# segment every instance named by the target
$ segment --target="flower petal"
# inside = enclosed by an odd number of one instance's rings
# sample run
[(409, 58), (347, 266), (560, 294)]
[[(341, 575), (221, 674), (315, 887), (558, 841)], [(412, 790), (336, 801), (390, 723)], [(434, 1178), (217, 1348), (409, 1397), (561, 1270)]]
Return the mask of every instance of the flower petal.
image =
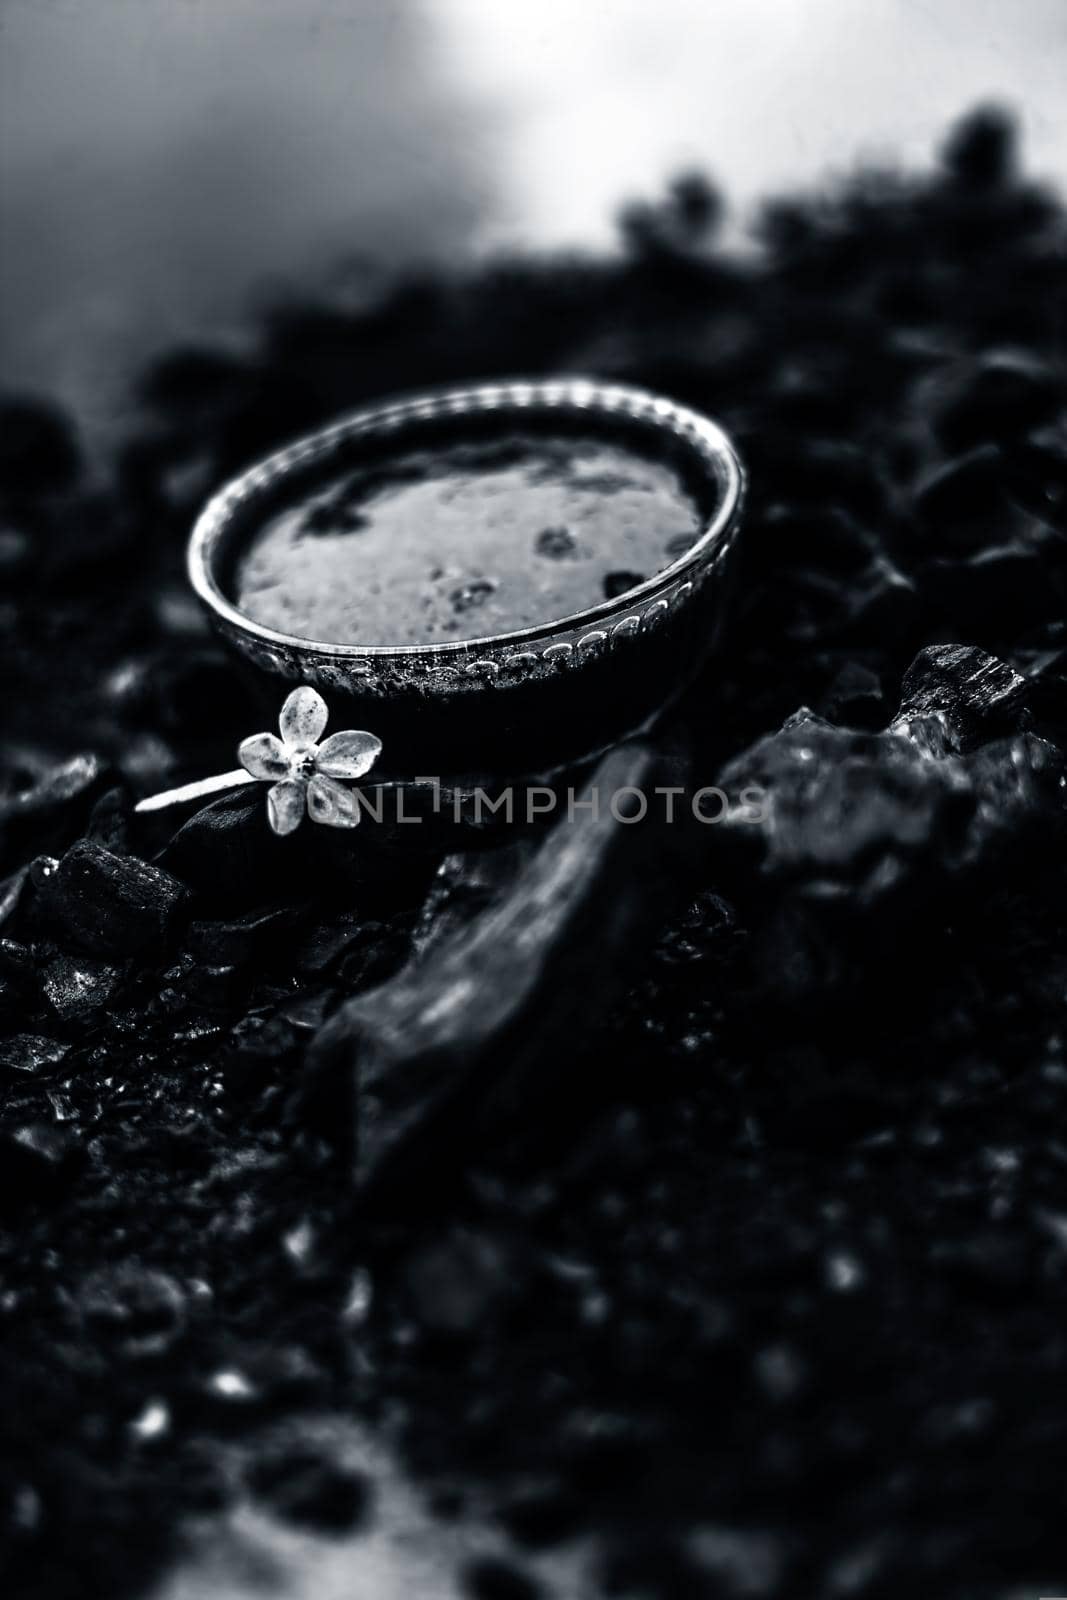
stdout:
[(288, 776), (290, 767), (289, 756), (280, 739), (272, 733), (264, 732), (243, 739), (238, 750), (238, 758), (241, 766), (255, 778), (266, 781), (278, 781)]
[(315, 761), (316, 771), (332, 778), (357, 779), (368, 772), (380, 754), (383, 742), (374, 735), (364, 730), (345, 730), (332, 735), (319, 746)]
[(335, 827), (348, 828), (355, 827), (360, 821), (359, 805), (354, 794), (332, 779), (316, 774), (309, 780), (307, 800), (308, 812), (313, 821)]
[(304, 815), (307, 786), (301, 779), (290, 778), (274, 785), (268, 792), (267, 799), (268, 819), (275, 834), (286, 835), (294, 831), (299, 825)]
[(279, 722), (282, 739), (290, 749), (303, 750), (316, 743), (325, 729), (328, 719), (328, 710), (325, 702), (313, 687), (305, 685), (291, 691), (282, 708)]

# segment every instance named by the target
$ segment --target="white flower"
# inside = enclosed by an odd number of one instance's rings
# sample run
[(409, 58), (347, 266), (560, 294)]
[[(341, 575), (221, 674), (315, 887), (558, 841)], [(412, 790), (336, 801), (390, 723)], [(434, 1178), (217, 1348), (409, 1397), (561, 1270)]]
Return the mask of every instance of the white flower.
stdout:
[(383, 748), (380, 739), (365, 730), (340, 731), (319, 744), (328, 720), (328, 709), (322, 697), (308, 685), (293, 690), (284, 702), (279, 719), (280, 738), (266, 731), (242, 740), (237, 754), (241, 765), (254, 778), (273, 783), (267, 795), (268, 819), (275, 834), (284, 835), (297, 829), (306, 810), (312, 820), (335, 827), (352, 828), (361, 820), (356, 795), (336, 780), (357, 780), (370, 770)]

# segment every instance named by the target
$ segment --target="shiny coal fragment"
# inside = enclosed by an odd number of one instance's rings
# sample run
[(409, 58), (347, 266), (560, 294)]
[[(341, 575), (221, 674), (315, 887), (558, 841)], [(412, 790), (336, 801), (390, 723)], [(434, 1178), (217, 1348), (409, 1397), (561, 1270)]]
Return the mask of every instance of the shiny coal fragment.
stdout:
[(185, 886), (169, 874), (134, 856), (121, 857), (85, 840), (71, 848), (61, 860), (47, 887), (47, 911), (58, 937), (88, 952), (150, 961), (166, 950), (191, 896)]
[[(911, 733), (917, 723), (931, 718), (943, 732), (945, 751), (965, 752), (1001, 733), (1017, 731), (1025, 725), (1028, 686), (1024, 677), (1009, 665), (972, 646), (932, 645), (919, 652), (903, 678), (899, 710), (890, 728), (905, 734)], [(929, 739), (928, 728), (922, 729), (921, 738)]]
[(45, 970), (42, 987), (45, 998), (60, 1019), (68, 1023), (87, 1022), (109, 1002), (116, 990), (120, 975), (114, 966), (88, 959), (59, 955), (50, 962)]

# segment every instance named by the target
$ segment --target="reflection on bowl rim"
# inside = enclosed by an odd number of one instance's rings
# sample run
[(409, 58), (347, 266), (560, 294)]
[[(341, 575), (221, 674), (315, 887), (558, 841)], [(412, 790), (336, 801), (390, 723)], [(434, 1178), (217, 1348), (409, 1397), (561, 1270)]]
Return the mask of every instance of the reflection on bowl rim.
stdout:
[[(380, 657), (459, 657), (500, 645), (517, 646), (581, 628), (628, 611), (634, 603), (649, 599), (687, 573), (698, 573), (711, 564), (733, 531), (743, 498), (744, 479), (740, 462), (724, 429), (701, 414), (643, 389), (576, 378), (473, 385), (429, 391), (355, 411), (277, 451), (240, 474), (210, 500), (195, 523), (188, 550), (188, 576), (198, 599), (229, 627), (263, 643), (344, 660)], [(621, 594), (579, 611), (515, 630), (436, 643), (381, 645), (343, 644), (283, 633), (258, 623), (228, 600), (214, 573), (232, 517), (289, 476), (343, 451), (353, 439), (402, 437), (405, 425), (476, 416), (519, 418), (525, 413), (571, 418), (592, 417), (602, 423), (616, 418), (683, 446), (715, 491), (714, 509), (694, 543), (676, 561)]]

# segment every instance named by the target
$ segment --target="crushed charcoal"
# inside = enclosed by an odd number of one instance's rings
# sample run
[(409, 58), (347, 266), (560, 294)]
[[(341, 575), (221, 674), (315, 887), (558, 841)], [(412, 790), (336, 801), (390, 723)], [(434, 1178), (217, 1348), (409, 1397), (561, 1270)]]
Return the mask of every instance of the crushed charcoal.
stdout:
[[(62, 410), (12, 397), (0, 409), (0, 562), (11, 582), (0, 635), (8, 723), (0, 766), (0, 1322), (0, 1588), (30, 1600), (149, 1594), (188, 1578), (189, 1534), (211, 1541), (231, 1509), (283, 1520), (305, 1549), (386, 1521), (390, 1473), (483, 1555), (444, 1554), (443, 1580), (475, 1597), (563, 1592), (541, 1576), (572, 1542), (603, 1593), (674, 1599), (921, 1594), (963, 1600), (1058, 1592), (1067, 1425), (1053, 1401), (1065, 1384), (1067, 861), (1067, 438), (1062, 318), (1066, 222), (1060, 199), (1027, 177), (1009, 114), (987, 105), (954, 127), (931, 171), (875, 173), (767, 204), (745, 261), (721, 242), (719, 191), (697, 174), (627, 208), (618, 258), (509, 261), (367, 290), (359, 302), (292, 296), (231, 349), (185, 346), (160, 359), (135, 395), (113, 460), (83, 446)], [(151, 821), (130, 815), (127, 793), (230, 768), (236, 739), (266, 724), (192, 605), (183, 574), (187, 530), (203, 498), (248, 461), (384, 393), (502, 375), (563, 370), (655, 387), (720, 418), (740, 444), (750, 483), (728, 642), (671, 713), (694, 780), (729, 792), (721, 822), (604, 857), (529, 967), (514, 954), (529, 931), (529, 875), (552, 836), (503, 843), (424, 826), (420, 838), (271, 836), (259, 787)], [(370, 1208), (356, 1155), (412, 1125), (426, 1133)], [(393, 1460), (384, 1474), (308, 1438), (308, 1422), (364, 1430)], [(415, 1029), (457, 971), (470, 990), (442, 1033)], [(440, 1120), (423, 1115), (455, 1069), (467, 1089)], [(410, 1075), (375, 1082), (383, 1058)], [(649, 911), (617, 939), (616, 916)]]

